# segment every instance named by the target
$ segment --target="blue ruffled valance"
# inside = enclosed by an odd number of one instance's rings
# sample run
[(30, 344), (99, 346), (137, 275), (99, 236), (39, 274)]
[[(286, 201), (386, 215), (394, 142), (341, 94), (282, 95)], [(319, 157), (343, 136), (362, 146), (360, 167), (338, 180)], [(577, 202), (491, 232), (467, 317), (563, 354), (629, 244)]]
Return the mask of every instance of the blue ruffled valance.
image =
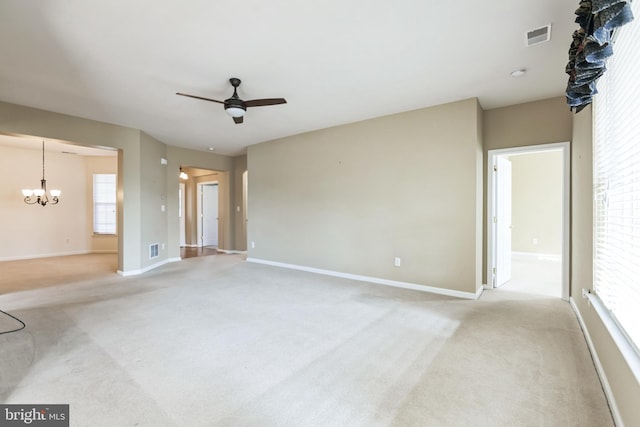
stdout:
[(615, 29), (632, 21), (633, 17), (630, 1), (610, 0), (581, 0), (575, 13), (577, 17), (575, 21), (581, 27), (574, 32), (569, 51), (569, 61), (566, 67), (566, 72), (569, 76), (566, 94), (567, 102), (572, 111), (579, 112), (592, 102), (592, 98), (597, 92), (596, 83), (606, 70), (606, 61), (613, 53), (611, 37)]

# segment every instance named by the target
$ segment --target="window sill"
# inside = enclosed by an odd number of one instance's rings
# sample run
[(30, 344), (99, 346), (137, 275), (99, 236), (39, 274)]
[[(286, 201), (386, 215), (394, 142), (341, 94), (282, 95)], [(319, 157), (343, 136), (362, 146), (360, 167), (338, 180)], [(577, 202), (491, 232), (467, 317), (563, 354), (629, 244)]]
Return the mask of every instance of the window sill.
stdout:
[(600, 299), (597, 295), (590, 293), (587, 294), (588, 301), (594, 308), (623, 356), (634, 376), (636, 380), (640, 383), (640, 357), (632, 344), (620, 328)]

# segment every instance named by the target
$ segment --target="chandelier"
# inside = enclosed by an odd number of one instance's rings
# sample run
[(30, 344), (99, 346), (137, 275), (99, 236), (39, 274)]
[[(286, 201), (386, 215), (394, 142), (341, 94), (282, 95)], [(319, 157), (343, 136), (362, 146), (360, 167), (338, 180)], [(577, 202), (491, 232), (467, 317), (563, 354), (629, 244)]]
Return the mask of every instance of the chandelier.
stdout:
[(52, 198), (50, 202), (47, 192), (45, 173), (45, 162), (44, 139), (42, 142), (42, 176), (40, 189), (23, 189), (21, 193), (25, 196), (23, 201), (28, 204), (38, 204), (45, 207), (48, 203), (55, 204), (59, 203), (59, 197), (62, 191), (54, 189), (49, 192)]

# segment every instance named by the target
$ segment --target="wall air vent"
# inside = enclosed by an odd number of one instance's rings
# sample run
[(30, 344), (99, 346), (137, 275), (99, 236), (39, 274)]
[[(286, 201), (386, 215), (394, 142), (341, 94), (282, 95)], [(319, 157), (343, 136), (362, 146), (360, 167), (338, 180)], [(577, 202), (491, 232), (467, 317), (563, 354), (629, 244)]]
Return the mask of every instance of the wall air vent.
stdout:
[(157, 243), (153, 243), (155, 244), (151, 244), (149, 248), (149, 258), (151, 259), (155, 258), (159, 256), (159, 244)]
[(550, 40), (551, 30), (551, 24), (526, 32), (526, 46), (528, 47), (532, 46), (546, 42)]

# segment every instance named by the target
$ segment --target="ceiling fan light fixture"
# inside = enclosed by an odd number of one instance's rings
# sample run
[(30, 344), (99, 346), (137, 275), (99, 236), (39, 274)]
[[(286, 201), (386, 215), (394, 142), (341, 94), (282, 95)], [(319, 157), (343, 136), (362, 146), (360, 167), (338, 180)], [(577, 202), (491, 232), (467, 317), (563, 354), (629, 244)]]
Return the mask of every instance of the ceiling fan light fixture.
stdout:
[(284, 104), (287, 102), (284, 98), (274, 98), (256, 99), (245, 101), (240, 98), (237, 93), (237, 87), (241, 84), (241, 80), (237, 78), (230, 78), (229, 81), (233, 88), (233, 93), (231, 97), (223, 101), (204, 97), (177, 92), (177, 95), (223, 104), (224, 108), (228, 115), (232, 117), (235, 124), (242, 124), (244, 116), (248, 107), (257, 107)]
[(225, 108), (225, 110), (230, 116), (235, 118), (244, 116), (246, 112), (246, 110), (240, 107), (236, 106), (230, 106)]

